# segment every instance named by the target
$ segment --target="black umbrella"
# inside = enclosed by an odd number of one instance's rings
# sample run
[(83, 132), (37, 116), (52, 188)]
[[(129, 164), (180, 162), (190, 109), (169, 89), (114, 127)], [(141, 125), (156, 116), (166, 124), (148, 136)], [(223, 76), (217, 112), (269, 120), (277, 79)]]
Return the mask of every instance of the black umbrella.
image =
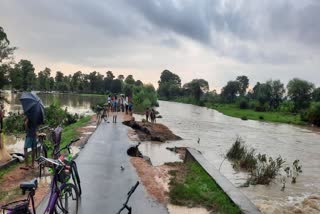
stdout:
[(24, 112), (24, 113), (28, 118), (34, 125), (39, 125), (44, 123), (44, 106), (41, 100), (35, 93), (31, 92), (25, 92), (21, 95), (20, 99)]

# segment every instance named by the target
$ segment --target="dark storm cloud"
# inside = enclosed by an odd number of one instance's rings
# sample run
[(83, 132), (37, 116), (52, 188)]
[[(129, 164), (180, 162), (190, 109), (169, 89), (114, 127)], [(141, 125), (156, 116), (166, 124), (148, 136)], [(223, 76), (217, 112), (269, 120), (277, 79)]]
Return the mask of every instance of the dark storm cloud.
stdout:
[[(89, 61), (93, 58), (104, 58), (120, 55), (127, 57), (147, 51), (152, 47), (163, 46), (179, 50), (181, 43), (181, 38), (187, 38), (197, 42), (207, 49), (211, 49), (219, 55), (232, 58), (247, 63), (255, 62), (280, 64), (292, 61), (303, 60), (318, 51), (320, 42), (320, 3), (316, 0), (297, 1), (289, 0), (260, 1), (254, 0), (241, 1), (227, 0), (124, 0), (113, 1), (95, 0), (90, 1), (80, 0), (51, 1), (25, 0), (13, 0), (9, 1), (1, 1), (0, 6), (1, 11), (0, 17), (13, 33), (13, 37), (23, 49), (36, 53), (40, 52), (55, 60), (61, 59), (75, 63)], [(298, 47), (300, 52), (295, 51)]]

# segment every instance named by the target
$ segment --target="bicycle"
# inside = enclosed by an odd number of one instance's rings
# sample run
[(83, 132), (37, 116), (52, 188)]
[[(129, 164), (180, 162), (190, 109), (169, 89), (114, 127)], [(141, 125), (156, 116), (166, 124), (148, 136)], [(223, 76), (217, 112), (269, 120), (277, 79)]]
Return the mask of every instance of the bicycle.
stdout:
[[(47, 158), (48, 156), (48, 148), (46, 144), (45, 143), (46, 138), (47, 134), (43, 132), (40, 132), (41, 131), (46, 129), (50, 127), (48, 125), (37, 130), (39, 132), (37, 136), (38, 136), (38, 138), (36, 150), (36, 159), (42, 156)], [(42, 172), (44, 169), (44, 167), (39, 167), (39, 175), (41, 178)]]
[[(55, 160), (47, 158), (41, 156), (41, 157), (36, 160), (41, 164), (47, 163), (51, 165), (54, 171), (54, 175), (51, 184), (51, 191), (49, 200), (46, 208), (43, 214), (50, 214), (69, 213), (78, 214), (78, 206), (79, 200), (77, 190), (74, 184), (66, 182), (68, 175), (68, 167), (64, 163), (59, 160)], [(7, 214), (36, 214), (36, 211), (34, 201), (34, 197), (38, 184), (37, 180), (33, 178), (33, 180), (19, 184), (23, 194), (29, 192), (27, 199), (17, 201), (9, 203), (1, 207), (4, 213), (8, 210)], [(29, 208), (30, 204), (31, 205), (32, 213)], [(61, 185), (57, 186), (60, 181)], [(71, 206), (69, 206), (69, 201), (70, 203)], [(74, 207), (71, 205), (75, 205)], [(71, 199), (71, 201), (68, 200)]]
[(119, 214), (125, 209), (127, 209), (128, 213), (129, 214), (131, 214), (132, 210), (132, 207), (130, 207), (127, 205), (131, 196), (134, 192), (139, 184), (139, 181), (136, 182), (136, 183), (130, 190), (127, 194), (127, 198), (125, 203), (124, 203), (122, 208), (116, 213)]
[[(75, 142), (76, 142), (81, 139), (78, 138), (73, 140), (68, 144), (64, 147), (60, 149), (56, 152), (54, 156), (59, 156), (59, 159), (69, 166), (70, 166), (71, 176), (73, 182), (77, 188), (78, 190), (79, 197), (81, 196), (82, 192), (80, 181), (80, 177), (78, 171), (77, 165), (75, 161), (73, 160), (73, 156), (71, 150), (71, 145)], [(68, 153), (67, 159), (62, 155), (60, 155), (61, 151), (66, 150), (69, 152)]]

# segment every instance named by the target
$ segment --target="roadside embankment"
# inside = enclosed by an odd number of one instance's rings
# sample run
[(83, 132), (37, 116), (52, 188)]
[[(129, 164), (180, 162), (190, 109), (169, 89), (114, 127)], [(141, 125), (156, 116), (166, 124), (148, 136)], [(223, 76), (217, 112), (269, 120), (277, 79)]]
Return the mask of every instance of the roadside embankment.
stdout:
[(135, 121), (133, 117), (131, 118), (126, 118), (129, 120), (125, 120), (124, 119), (123, 124), (130, 127), (135, 130), (138, 136), (141, 141), (155, 141), (164, 142), (170, 140), (181, 140), (181, 137), (178, 136), (172, 133), (172, 132), (169, 128), (162, 124), (145, 122), (141, 122)]

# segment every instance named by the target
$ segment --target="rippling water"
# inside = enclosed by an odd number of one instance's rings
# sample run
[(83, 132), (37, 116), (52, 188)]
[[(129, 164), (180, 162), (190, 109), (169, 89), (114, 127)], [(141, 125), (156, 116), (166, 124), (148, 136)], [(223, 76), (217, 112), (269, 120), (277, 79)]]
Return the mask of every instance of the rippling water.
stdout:
[[(145, 155), (150, 156), (151, 160), (154, 165), (159, 165), (165, 162), (177, 161), (179, 157), (164, 148), (175, 146), (189, 146), (201, 151), (205, 158), (218, 169), (222, 162), (227, 151), (239, 135), (247, 144), (258, 152), (265, 153), (269, 156), (276, 157), (280, 155), (285, 159), (290, 166), (295, 159), (299, 159), (302, 166), (303, 173), (299, 176), (296, 184), (291, 184), (288, 179), (285, 191), (280, 191), (281, 185), (277, 182), (267, 186), (258, 185), (240, 189), (257, 205), (266, 207), (270, 204), (276, 204), (284, 209), (285, 206), (293, 205), (302, 201), (307, 197), (311, 195), (320, 195), (320, 130), (315, 128), (302, 127), (284, 124), (270, 123), (248, 120), (247, 122), (237, 118), (226, 116), (214, 110), (196, 106), (171, 102), (167, 102), (161, 101), (158, 110), (164, 119), (158, 119), (158, 122), (165, 124), (176, 134), (182, 137), (183, 141), (169, 142), (163, 144), (145, 143), (139, 147)], [(244, 183), (248, 175), (242, 172), (236, 172), (232, 167), (230, 162), (225, 160), (221, 167), (221, 173), (225, 175), (235, 186), (239, 186)], [(200, 144), (196, 143), (199, 136)]]

